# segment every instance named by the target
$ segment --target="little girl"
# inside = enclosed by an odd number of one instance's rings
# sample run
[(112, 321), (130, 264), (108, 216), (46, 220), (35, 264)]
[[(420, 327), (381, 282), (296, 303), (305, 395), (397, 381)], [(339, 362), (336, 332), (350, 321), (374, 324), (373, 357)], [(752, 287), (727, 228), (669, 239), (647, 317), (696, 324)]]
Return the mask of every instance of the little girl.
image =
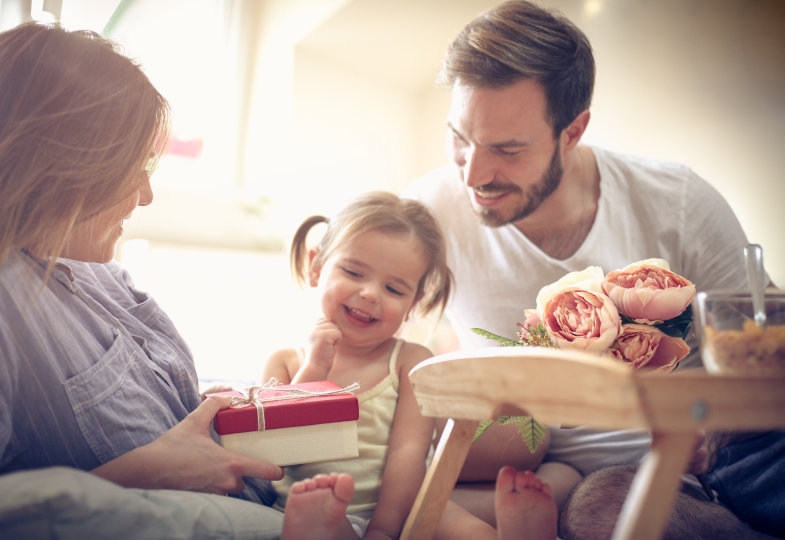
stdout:
[[(441, 232), (428, 210), (421, 203), (384, 192), (371, 192), (353, 201), (332, 220), (316, 215), (305, 220), (296, 231), (291, 248), (291, 267), (296, 280), (320, 288), (322, 316), (317, 322), (305, 347), (279, 350), (268, 359), (263, 375), (264, 382), (273, 377), (283, 383), (329, 380), (343, 387), (359, 381), (360, 418), (358, 424), (359, 458), (286, 467), (284, 479), (276, 483), (277, 506), (286, 506), (283, 538), (397, 538), (424, 477), (434, 432), (434, 421), (420, 414), (407, 373), (419, 362), (433, 355), (426, 347), (394, 337), (403, 323), (417, 307), (423, 314), (445, 308), (451, 284)], [(306, 238), (314, 226), (324, 223), (329, 225), (316, 249), (306, 249)]]
[[(443, 308), (447, 300), (451, 282), (440, 231), (427, 209), (417, 201), (402, 199), (390, 193), (376, 192), (359, 197), (331, 220), (319, 215), (306, 219), (295, 233), (291, 249), (291, 267), (296, 280), (320, 287), (322, 316), (318, 321), (305, 348), (275, 351), (265, 366), (263, 381), (273, 377), (282, 383), (330, 380), (343, 387), (359, 381), (360, 417), (358, 427), (360, 455), (354, 459), (286, 467), (286, 477), (275, 486), (279, 493), (278, 505), (284, 506), (291, 483), (325, 472), (340, 471), (352, 475), (355, 486), (348, 517), (358, 537), (377, 529), (392, 537), (397, 537), (423, 478), (434, 431), (433, 421), (420, 415), (407, 374), (419, 362), (433, 355), (426, 347), (397, 339), (394, 335), (417, 306), (424, 313)], [(317, 248), (306, 250), (306, 238), (313, 227), (325, 222), (329, 225)]]

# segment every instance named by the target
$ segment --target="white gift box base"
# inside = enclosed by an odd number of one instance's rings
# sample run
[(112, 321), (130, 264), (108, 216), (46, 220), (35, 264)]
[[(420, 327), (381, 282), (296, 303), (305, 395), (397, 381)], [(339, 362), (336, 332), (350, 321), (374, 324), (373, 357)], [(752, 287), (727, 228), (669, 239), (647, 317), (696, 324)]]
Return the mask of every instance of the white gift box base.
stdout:
[(281, 466), (353, 458), (359, 455), (358, 445), (357, 420), (264, 430), (221, 435), (221, 444), (228, 449)]

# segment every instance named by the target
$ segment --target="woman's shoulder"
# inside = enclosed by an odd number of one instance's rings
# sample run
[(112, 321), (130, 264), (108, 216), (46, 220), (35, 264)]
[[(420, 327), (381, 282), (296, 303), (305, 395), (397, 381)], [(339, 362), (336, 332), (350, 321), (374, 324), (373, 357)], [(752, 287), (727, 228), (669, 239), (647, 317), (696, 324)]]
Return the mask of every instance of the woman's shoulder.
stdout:
[(34, 260), (29, 256), (21, 252), (10, 253), (7, 258), (0, 263), (0, 289), (6, 289), (9, 291), (18, 290), (21, 284), (29, 282), (34, 283), (36, 287), (40, 287), (42, 281), (38, 272), (34, 271), (36, 264)]

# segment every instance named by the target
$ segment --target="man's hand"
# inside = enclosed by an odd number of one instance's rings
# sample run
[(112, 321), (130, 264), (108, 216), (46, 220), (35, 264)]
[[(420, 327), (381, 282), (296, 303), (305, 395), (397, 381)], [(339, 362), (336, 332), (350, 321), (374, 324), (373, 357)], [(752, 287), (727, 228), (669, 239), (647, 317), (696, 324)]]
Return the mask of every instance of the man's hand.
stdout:
[(740, 441), (752, 436), (754, 436), (755, 432), (730, 432), (714, 431), (706, 432), (699, 432), (694, 451), (687, 468), (686, 473), (700, 475), (712, 470), (716, 463), (718, 452), (730, 443)]
[(704, 431), (700, 431), (697, 436), (695, 446), (690, 460), (687, 465), (686, 473), (698, 475), (707, 472), (711, 467), (716, 457), (716, 448), (713, 443), (714, 439), (708, 435)]
[(229, 405), (230, 396), (209, 397), (195, 410), (179, 423), (150, 444), (143, 446), (97, 468), (92, 473), (127, 487), (177, 489), (220, 494), (239, 493), (244, 487), (243, 476), (273, 480), (282, 478), (284, 472), (280, 467), (227, 450), (214, 442), (210, 434), (210, 425), (216, 413)]

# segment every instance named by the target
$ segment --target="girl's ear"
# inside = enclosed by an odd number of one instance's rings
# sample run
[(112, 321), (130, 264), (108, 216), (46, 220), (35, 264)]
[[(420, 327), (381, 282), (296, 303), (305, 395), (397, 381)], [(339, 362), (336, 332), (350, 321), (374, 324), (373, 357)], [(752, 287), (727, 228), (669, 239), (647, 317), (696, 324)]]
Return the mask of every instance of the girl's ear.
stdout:
[(319, 265), (314, 263), (318, 250), (314, 248), (314, 249), (309, 250), (308, 254), (309, 260), (308, 280), (311, 287), (316, 287), (320, 276), (321, 268)]

